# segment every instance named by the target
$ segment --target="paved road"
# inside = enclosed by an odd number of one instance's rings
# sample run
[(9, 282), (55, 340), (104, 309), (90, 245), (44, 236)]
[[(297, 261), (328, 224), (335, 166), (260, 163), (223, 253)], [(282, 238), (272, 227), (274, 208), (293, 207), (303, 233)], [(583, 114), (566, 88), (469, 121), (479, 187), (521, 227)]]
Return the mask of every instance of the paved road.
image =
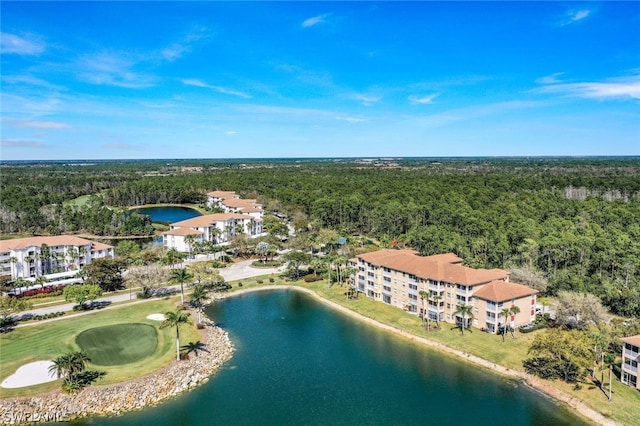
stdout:
[[(255, 268), (251, 266), (252, 260), (248, 260), (235, 263), (227, 268), (220, 269), (220, 273), (226, 281), (234, 281), (264, 275), (280, 273), (284, 267), (272, 268)], [(64, 311), (71, 311), (76, 304), (70, 303), (68, 304), (57, 305), (37, 308), (27, 311), (21, 312), (19, 315), (31, 314), (36, 315), (44, 315), (50, 313)], [(96, 302), (105, 302), (105, 304), (110, 304), (137, 299), (135, 293), (125, 293), (123, 294), (108, 296), (97, 299)], [(175, 285), (168, 288), (179, 289), (179, 285)], [(67, 316), (62, 318), (69, 318)]]

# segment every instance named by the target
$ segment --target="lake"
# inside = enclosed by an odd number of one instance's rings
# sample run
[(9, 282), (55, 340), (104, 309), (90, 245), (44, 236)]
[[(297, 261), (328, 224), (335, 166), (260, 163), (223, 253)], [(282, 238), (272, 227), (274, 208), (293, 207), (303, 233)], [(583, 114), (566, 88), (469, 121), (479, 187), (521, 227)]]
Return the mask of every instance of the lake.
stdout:
[(206, 310), (208, 315), (229, 332), (236, 348), (233, 358), (207, 383), (191, 392), (161, 405), (115, 418), (81, 420), (73, 424), (124, 425), (403, 425), (422, 424), (445, 425), (580, 425), (585, 423), (570, 411), (516, 381), (501, 377), (448, 356), (411, 343), (331, 310), (304, 294), (290, 290), (251, 293), (217, 302)]
[(157, 207), (147, 207), (134, 209), (135, 211), (141, 214), (150, 216), (153, 222), (160, 222), (168, 224), (177, 222), (199, 216), (203, 215), (196, 210), (191, 208), (178, 206), (159, 206)]

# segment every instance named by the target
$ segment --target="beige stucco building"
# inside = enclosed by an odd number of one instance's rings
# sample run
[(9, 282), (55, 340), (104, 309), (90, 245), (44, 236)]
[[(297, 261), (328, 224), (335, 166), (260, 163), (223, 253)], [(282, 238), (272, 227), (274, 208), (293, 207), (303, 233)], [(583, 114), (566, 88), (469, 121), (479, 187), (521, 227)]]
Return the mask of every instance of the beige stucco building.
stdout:
[[(464, 319), (456, 313), (459, 304), (472, 306), (473, 319), (468, 321), (467, 326), (473, 326), (494, 333), (498, 332), (499, 326), (505, 324), (515, 327), (533, 322), (535, 318), (536, 290), (520, 284), (510, 283), (508, 272), (500, 269), (476, 269), (464, 266), (462, 259), (451, 253), (428, 256), (420, 256), (413, 250), (385, 250), (359, 255), (349, 261), (357, 271), (353, 278), (357, 289), (371, 298), (420, 316), (425, 315), (432, 319), (459, 325)], [(503, 318), (501, 311), (517, 305), (520, 312)], [(428, 297), (421, 297), (420, 291), (428, 292)]]
[(638, 381), (638, 365), (640, 362), (640, 335), (634, 335), (636, 336), (631, 336), (621, 339), (623, 343), (621, 370), (622, 368), (621, 382), (633, 388), (640, 390), (640, 381)]

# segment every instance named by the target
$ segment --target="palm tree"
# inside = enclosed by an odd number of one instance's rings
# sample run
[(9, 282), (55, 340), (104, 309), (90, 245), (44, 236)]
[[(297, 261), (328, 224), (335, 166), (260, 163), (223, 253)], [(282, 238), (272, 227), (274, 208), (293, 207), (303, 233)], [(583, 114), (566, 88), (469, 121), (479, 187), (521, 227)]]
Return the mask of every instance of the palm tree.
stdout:
[(67, 265), (67, 270), (71, 269), (71, 265), (75, 265), (75, 261), (77, 260), (79, 255), (79, 251), (74, 247), (70, 247), (67, 251), (66, 256), (69, 260), (68, 264)]
[(84, 352), (71, 352), (60, 356), (53, 360), (52, 361), (53, 364), (49, 367), (49, 374), (57, 376), (59, 378), (63, 378), (66, 380), (73, 380), (73, 377), (85, 370), (86, 364), (90, 360)]
[[(510, 314), (513, 316), (513, 320), (515, 320), (515, 316), (522, 311), (520, 309), (517, 305), (512, 305), (510, 309), (509, 310)], [(515, 332), (515, 327), (510, 327), (512, 338), (515, 339), (514, 330)]]
[(436, 321), (438, 329), (440, 328), (439, 322), (440, 318), (440, 314), (439, 307), (440, 303), (443, 299), (442, 295), (436, 293), (431, 297), (431, 301), (435, 302), (436, 306)]
[(18, 271), (17, 270), (16, 264), (18, 263), (18, 258), (14, 256), (13, 256), (9, 258), (10, 263), (13, 265), (14, 272), (13, 270), (12, 275), (17, 276)]
[(263, 263), (267, 262), (266, 261), (266, 257), (268, 253), (269, 249), (269, 244), (265, 241), (261, 241), (256, 245), (255, 250), (257, 255), (261, 257)]
[[(424, 325), (425, 319), (425, 312), (424, 305), (425, 299), (429, 299), (429, 294), (428, 292), (424, 290), (420, 290), (419, 293), (422, 305), (422, 314), (421, 316), (423, 325)], [(429, 319), (427, 314), (427, 331), (429, 331)]]
[(189, 256), (191, 259), (193, 245), (197, 242), (198, 238), (198, 235), (194, 234), (189, 234), (184, 237), (185, 243), (186, 243), (188, 247)]
[(176, 342), (177, 360), (180, 361), (180, 337), (179, 328), (180, 324), (184, 324), (189, 323), (189, 315), (186, 311), (185, 313), (179, 306), (174, 313), (170, 311), (165, 314), (165, 321), (161, 324), (160, 328), (172, 327), (175, 326), (176, 328)]
[(180, 284), (181, 294), (181, 304), (184, 304), (184, 283), (188, 281), (192, 278), (192, 275), (188, 272), (186, 268), (178, 268), (180, 269), (173, 270), (170, 279), (172, 281)]
[(502, 339), (504, 343), (505, 340), (505, 335), (507, 331), (508, 326), (507, 323), (507, 319), (510, 315), (510, 309), (508, 308), (503, 308), (499, 315), (503, 318), (503, 322), (502, 327), (503, 325), (502, 335)]
[(35, 283), (36, 284), (41, 285), (42, 289), (44, 289), (45, 285), (48, 281), (48, 279), (44, 276), (40, 276), (36, 278)]
[(44, 260), (43, 265), (43, 273), (48, 275), (51, 271), (51, 251), (48, 245), (46, 244), (42, 244), (40, 248), (40, 252), (41, 258), (42, 259)]
[(461, 317), (460, 326), (462, 334), (464, 336), (464, 329), (468, 327), (469, 320), (473, 319), (473, 306), (465, 304), (458, 304), (456, 308), (455, 315)]
[(203, 303), (207, 298), (207, 290), (204, 286), (200, 285), (196, 285), (191, 295), (191, 301), (196, 307), (198, 311), (198, 323), (202, 322), (201, 321), (201, 315)]

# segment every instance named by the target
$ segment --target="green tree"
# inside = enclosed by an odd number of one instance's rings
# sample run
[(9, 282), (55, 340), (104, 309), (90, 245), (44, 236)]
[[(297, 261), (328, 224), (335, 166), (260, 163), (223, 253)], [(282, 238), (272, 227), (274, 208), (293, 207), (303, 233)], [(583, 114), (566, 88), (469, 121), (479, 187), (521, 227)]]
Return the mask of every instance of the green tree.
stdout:
[(163, 321), (160, 328), (175, 327), (176, 331), (176, 358), (179, 362), (180, 358), (180, 333), (179, 328), (181, 324), (185, 324), (189, 323), (189, 314), (185, 312), (179, 307), (173, 312), (170, 311), (165, 313), (165, 321)]
[(255, 248), (256, 254), (262, 258), (262, 262), (264, 263), (266, 262), (266, 258), (268, 254), (269, 250), (269, 245), (266, 241), (262, 241), (257, 244)]
[(430, 300), (435, 303), (436, 309), (436, 323), (439, 330), (440, 328), (440, 314), (439, 310), (440, 306), (440, 302), (444, 299), (441, 295), (436, 293), (432, 295)]
[(0, 296), (0, 327), (12, 324), (13, 322), (10, 316), (15, 313), (30, 309), (32, 305), (26, 300), (22, 298), (16, 297), (4, 296)]
[[(419, 292), (419, 296), (421, 300), (422, 307), (421, 314), (421, 319), (424, 326), (425, 318), (425, 313), (427, 313), (425, 310), (425, 300), (429, 300), (429, 292), (424, 290), (420, 290)], [(429, 318), (428, 313), (427, 316), (427, 331), (429, 331)]]
[(203, 305), (207, 298), (207, 290), (204, 286), (200, 285), (196, 285), (192, 291), (190, 299), (197, 309), (198, 313), (198, 323), (201, 323), (201, 314)]
[(66, 301), (72, 301), (76, 302), (81, 309), (86, 309), (85, 302), (88, 301), (92, 301), (99, 297), (103, 294), (102, 290), (99, 285), (91, 284), (84, 284), (80, 285), (69, 285), (64, 287), (63, 292), (64, 297)]
[(455, 316), (456, 314), (458, 326), (460, 327), (462, 335), (464, 335), (464, 329), (470, 327), (470, 323), (473, 318), (473, 306), (465, 304), (458, 304), (456, 307)]
[[(514, 318), (521, 312), (520, 308), (516, 305), (514, 303), (509, 309), (509, 314)], [(513, 339), (515, 339), (515, 334), (514, 336), (515, 329), (515, 325), (513, 326), (510, 325), (510, 331)]]
[(186, 268), (178, 268), (180, 269), (173, 270), (169, 279), (173, 282), (180, 284), (181, 298), (181, 304), (184, 304), (184, 284), (194, 277), (188, 272)]
[(296, 278), (300, 277), (300, 270), (301, 266), (310, 263), (312, 257), (306, 253), (299, 251), (292, 251), (285, 253), (282, 257), (288, 264), (289, 274)]
[(35, 279), (34, 283), (42, 286), (41, 287), (43, 290), (45, 286), (45, 285), (48, 281), (48, 279), (44, 276), (39, 276)]
[(536, 335), (528, 351), (533, 357), (523, 360), (523, 366), (528, 373), (535, 374), (543, 378), (550, 379), (558, 378), (566, 382), (577, 382), (584, 379), (592, 366), (593, 358), (591, 351), (592, 343), (588, 333), (578, 330), (548, 329)]
[(502, 324), (502, 328), (501, 333), (503, 343), (505, 340), (505, 336), (507, 332), (510, 327), (509, 322), (509, 318), (511, 314), (511, 313), (510, 309), (505, 307), (502, 310), (499, 314), (502, 319), (503, 319)]
[(84, 270), (86, 274), (85, 279), (85, 283), (97, 285), (101, 287), (103, 291), (108, 292), (118, 290), (123, 288), (124, 280), (122, 276), (126, 263), (123, 259), (105, 258), (95, 259), (90, 265), (85, 266)]

